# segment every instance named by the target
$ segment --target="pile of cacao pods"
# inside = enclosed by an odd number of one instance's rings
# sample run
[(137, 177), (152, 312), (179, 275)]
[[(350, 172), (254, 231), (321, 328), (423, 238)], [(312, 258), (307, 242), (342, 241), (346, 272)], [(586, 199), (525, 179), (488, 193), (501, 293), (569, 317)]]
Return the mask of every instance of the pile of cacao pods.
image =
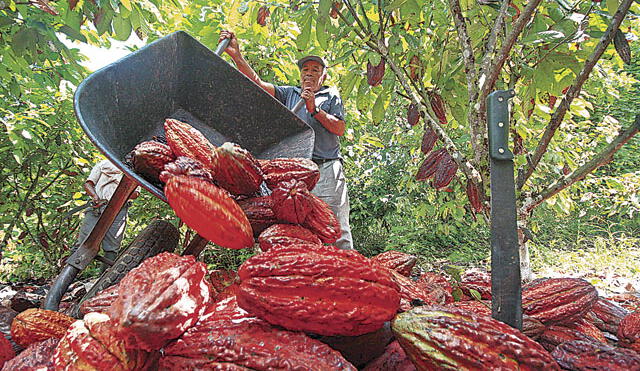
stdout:
[(523, 328), (521, 332), (490, 317), (491, 286), (489, 273), (469, 271), (456, 280), (434, 272), (414, 273), (417, 257), (393, 250), (368, 258), (353, 250), (341, 250), (331, 245), (341, 233), (329, 206), (310, 193), (318, 179), (318, 169), (312, 161), (300, 159), (257, 160), (239, 146), (228, 143), (216, 148), (190, 125), (169, 118), (165, 124), (166, 142), (143, 142), (135, 148), (130, 159), (136, 171), (163, 186), (170, 205), (189, 227), (218, 245), (230, 248), (254, 247), (255, 237), (262, 252), (246, 260), (237, 271), (209, 270), (193, 257), (165, 252), (146, 260), (118, 283), (81, 304), (82, 320), (42, 309), (29, 309), (15, 316), (9, 333), (0, 338), (0, 362), (5, 370), (363, 370), (371, 371), (455, 369), (464, 370), (514, 369), (529, 370), (640, 370), (640, 313), (635, 306), (633, 313), (598, 295), (594, 286), (580, 278), (542, 278), (522, 287)]
[[(640, 370), (640, 311), (632, 312), (598, 295), (596, 289), (585, 280), (573, 278), (551, 278), (536, 280), (524, 286), (522, 292), (523, 330), (519, 331), (491, 318), (489, 306), (491, 295), (489, 274), (470, 270), (455, 281), (435, 272), (416, 274), (412, 271), (417, 257), (392, 250), (368, 259), (356, 252), (308, 241), (280, 245), (273, 234), (259, 242), (268, 246), (267, 251), (249, 258), (237, 271), (207, 270), (205, 264), (190, 256), (180, 256), (166, 252), (149, 259), (127, 274), (119, 284), (104, 291), (82, 305), (83, 320), (76, 320), (60, 313), (39, 309), (30, 309), (17, 315), (12, 322), (10, 336), (0, 339), (0, 354), (5, 370), (190, 370), (243, 369), (264, 370), (425, 370), (448, 369), (473, 370), (507, 369), (536, 370)], [(382, 350), (368, 358), (355, 358), (336, 345), (335, 338), (346, 339), (361, 347), (357, 350), (366, 355), (376, 344)], [(391, 322), (392, 336), (370, 336), (385, 330), (385, 322)], [(26, 349), (16, 356), (11, 341)]]

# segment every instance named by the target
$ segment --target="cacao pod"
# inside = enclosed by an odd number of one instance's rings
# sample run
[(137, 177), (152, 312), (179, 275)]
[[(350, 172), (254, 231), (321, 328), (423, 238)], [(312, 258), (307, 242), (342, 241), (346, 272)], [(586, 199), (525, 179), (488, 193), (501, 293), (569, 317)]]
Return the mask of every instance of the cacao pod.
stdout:
[(11, 343), (15, 353), (21, 352), (24, 348), (19, 345), (12, 339), (11, 334), (11, 325), (15, 317), (19, 313), (14, 310), (10, 308), (0, 305), (0, 333), (6, 337)]
[(452, 294), (452, 288), (448, 281), (442, 276), (438, 274), (430, 272), (426, 272), (421, 275), (415, 283), (425, 292), (432, 303), (439, 304), (445, 304), (452, 303), (454, 300)]
[(616, 51), (620, 57), (624, 62), (626, 64), (631, 65), (631, 53), (629, 44), (624, 33), (619, 29), (617, 29), (614, 35), (614, 46)]
[(473, 297), (470, 290), (474, 290), (478, 292), (483, 300), (491, 300), (491, 278), (490, 274), (484, 272), (478, 271), (467, 271), (461, 276), (460, 287), (465, 295)]
[(332, 4), (329, 15), (330, 15), (331, 18), (337, 19), (339, 16), (339, 12), (342, 5), (342, 2), (340, 1), (333, 1)]
[(391, 279), (389, 271), (375, 264), (354, 250), (342, 250), (332, 246), (305, 245), (282, 246), (252, 257), (243, 263), (238, 272), (241, 280), (240, 290), (237, 295), (238, 304), (250, 313), (275, 325), (279, 325), (287, 329), (312, 332), (322, 335), (333, 335), (356, 336), (377, 330), (396, 313), (399, 305), (398, 287)]
[(432, 152), (426, 156), (419, 168), (416, 174), (415, 179), (418, 181), (424, 181), (432, 177), (435, 173), (438, 165), (444, 156), (449, 156), (445, 148), (441, 148)]
[(596, 339), (577, 330), (577, 329), (559, 325), (552, 325), (547, 327), (540, 336), (538, 342), (546, 349), (551, 352), (560, 344), (570, 341), (578, 340), (592, 342), (596, 342)]
[(263, 179), (262, 171), (258, 162), (248, 151), (233, 143), (228, 142), (215, 149), (213, 156), (213, 172), (214, 180), (223, 188), (235, 195), (250, 195), (256, 193), (259, 189)]
[(626, 310), (631, 311), (640, 311), (640, 297), (633, 294), (624, 293), (626, 294), (620, 294), (609, 297), (608, 299), (616, 303)]
[(640, 351), (640, 312), (633, 312), (624, 317), (620, 323), (618, 328), (617, 335), (620, 345)]
[(416, 368), (413, 364), (397, 341), (392, 341), (385, 349), (384, 353), (365, 367), (362, 371), (416, 371)]
[(564, 369), (581, 371), (594, 370), (608, 370), (612, 371), (635, 370), (640, 370), (640, 354), (630, 350), (621, 348), (615, 348), (602, 343), (576, 340), (562, 343), (555, 348), (552, 355), (559, 365)]
[(411, 276), (411, 272), (417, 261), (417, 257), (413, 255), (399, 251), (395, 250), (389, 250), (375, 256), (371, 258), (375, 263), (379, 264), (388, 269), (392, 269), (405, 276), (409, 277)]
[(335, 215), (327, 203), (326, 203), (314, 194), (310, 194), (310, 198), (312, 207), (304, 222), (303, 226), (319, 237), (322, 242), (327, 243), (334, 243), (341, 235), (341, 231), (339, 223)]
[(268, 7), (266, 6), (261, 6), (258, 11), (256, 20), (259, 25), (264, 26), (266, 25), (267, 19), (270, 15), (270, 11)]
[(210, 170), (203, 165), (200, 161), (188, 157), (180, 156), (174, 161), (166, 164), (158, 179), (165, 184), (172, 176), (182, 175), (199, 178), (208, 182), (213, 183), (213, 177)]
[(458, 165), (450, 155), (446, 151), (446, 154), (442, 158), (437, 165), (434, 175), (433, 186), (437, 189), (441, 189), (446, 187), (451, 182), (455, 175), (458, 169)]
[(619, 325), (622, 319), (630, 312), (613, 302), (604, 298), (600, 297), (593, 305), (590, 312), (586, 314), (586, 319), (590, 321), (602, 331), (606, 331), (613, 334), (617, 333)]
[(435, 114), (440, 124), (443, 125), (448, 124), (447, 117), (446, 119), (446, 114), (444, 102), (441, 96), (437, 93), (432, 91), (433, 92), (429, 92), (430, 103), (431, 107)]
[(582, 279), (572, 278), (548, 278), (535, 280), (523, 287), (522, 292), (522, 303), (523, 313), (534, 317), (545, 324), (558, 324), (569, 323), (584, 316), (591, 308), (597, 300), (598, 296), (595, 287), (588, 282)]
[(314, 244), (321, 245), (322, 243), (318, 237), (309, 230), (301, 226), (286, 224), (274, 224), (262, 232), (258, 238), (259, 245), (262, 251), (267, 251), (275, 246), (288, 246), (298, 244)]
[(16, 355), (15, 351), (14, 351), (12, 343), (3, 335), (0, 335), (0, 368), (8, 361), (15, 357)]
[(491, 302), (485, 301), (469, 300), (467, 301), (461, 301), (450, 303), (449, 305), (455, 308), (478, 315), (491, 317), (492, 313), (491, 306)]
[(370, 86), (375, 86), (380, 85), (384, 76), (385, 70), (385, 62), (383, 58), (381, 58), (379, 64), (375, 67), (369, 60), (367, 63), (367, 81)]
[(146, 141), (136, 145), (131, 154), (131, 162), (135, 171), (151, 181), (156, 183), (160, 181), (159, 176), (163, 170), (165, 165), (175, 159), (175, 156), (168, 145), (154, 141)]
[(538, 320), (530, 316), (523, 315), (522, 332), (530, 338), (536, 340), (542, 335), (546, 328), (544, 324)]
[(414, 305), (438, 304), (429, 297), (428, 293), (422, 290), (422, 286), (418, 285), (416, 282), (392, 269), (389, 269), (390, 275), (393, 281), (399, 288), (398, 292), (400, 296), (400, 304), (399, 311), (403, 312), (410, 310)]
[(429, 286), (436, 285), (441, 287), (450, 294), (452, 293), (453, 289), (448, 279), (442, 275), (434, 272), (423, 272), (417, 280), (419, 284)]
[(236, 271), (221, 269), (209, 271), (209, 281), (211, 285), (214, 296), (216, 296), (225, 290), (225, 289), (233, 284), (239, 283), (239, 277)]
[(11, 336), (14, 341), (22, 347), (26, 347), (33, 343), (48, 339), (52, 337), (58, 338), (62, 338), (70, 325), (75, 321), (75, 319), (61, 313), (53, 311), (36, 308), (30, 308), (18, 314), (13, 320), (11, 327)]
[(215, 147), (201, 132), (189, 124), (173, 119), (166, 119), (164, 126), (167, 142), (175, 156), (185, 156), (197, 160), (209, 169), (213, 169), (213, 164), (212, 159)]
[(550, 109), (553, 109), (555, 106), (556, 100), (557, 102), (557, 97), (553, 95), (550, 95), (549, 97), (549, 101), (548, 105)]
[(109, 315), (118, 329), (119, 337), (125, 341), (127, 348), (151, 351), (160, 349), (171, 340), (176, 338), (196, 322), (198, 318), (204, 311), (211, 296), (211, 287), (206, 278), (207, 269), (204, 263), (196, 262), (193, 256), (179, 256), (172, 253), (163, 252), (142, 262), (138, 267), (130, 271), (122, 280), (119, 286), (119, 295), (109, 309)]
[(489, 370), (506, 369), (533, 370), (560, 370), (549, 353), (537, 343), (512, 327), (490, 317), (477, 315), (450, 307), (422, 306), (397, 315), (392, 324), (392, 329), (398, 341), (418, 370), (439, 370), (443, 369), (460, 370)]
[(268, 161), (261, 161), (260, 165), (264, 174), (264, 178), (269, 188), (273, 189), (278, 183), (294, 179), (305, 182), (309, 191), (313, 190), (319, 179), (320, 175), (319, 169), (316, 163), (309, 159), (303, 158), (279, 158)]
[(306, 184), (302, 181), (293, 179), (293, 180), (281, 182), (277, 186), (273, 188), (271, 196), (273, 203), (272, 209), (277, 220), (284, 223), (303, 224), (312, 207), (311, 194), (307, 188)]
[(90, 313), (84, 316), (84, 320), (80, 320), (73, 323), (65, 335), (60, 341), (53, 355), (54, 370), (131, 370), (138, 369), (145, 364), (147, 353), (139, 350), (125, 349), (125, 344), (117, 335), (115, 326), (110, 320), (108, 315), (99, 313)]
[(184, 176), (175, 176), (169, 179), (165, 187), (165, 193), (169, 204), (184, 223), (206, 239), (220, 246), (233, 249), (241, 249), (253, 246), (252, 226), (240, 206), (229, 196), (227, 192), (202, 179)]
[(259, 196), (257, 197), (253, 197), (238, 201), (238, 204), (245, 214), (251, 226), (253, 232), (253, 236), (257, 236), (270, 226), (276, 223), (277, 220), (273, 211), (273, 200), (271, 196)]
[(415, 55), (411, 58), (409, 68), (410, 73), (410, 77), (413, 81), (417, 81), (416, 82), (421, 80), (423, 75), (423, 67), (422, 62), (418, 56), (416, 55)]
[(338, 353), (328, 346), (300, 332), (293, 332), (277, 328), (260, 319), (247, 317), (242, 319), (223, 313), (213, 312), (200, 319), (197, 324), (163, 350), (163, 356), (160, 360), (160, 369), (169, 370), (189, 369), (194, 370), (232, 369), (261, 370), (357, 370)]
[(474, 182), (468, 180), (466, 187), (466, 192), (471, 208), (474, 213), (480, 213), (483, 209), (483, 207), (478, 188)]
[(566, 326), (574, 329), (598, 341), (603, 343), (607, 343), (604, 333), (595, 326), (595, 325), (583, 318), (582, 318), (570, 324), (566, 325)]
[(434, 129), (429, 128), (425, 128), (425, 130), (422, 138), (421, 147), (421, 152), (426, 155), (432, 150), (434, 146), (438, 139), (438, 136)]
[(413, 103), (410, 103), (407, 109), (407, 121), (410, 126), (415, 126), (419, 121), (420, 117), (420, 113), (417, 106)]
[(105, 289), (96, 294), (95, 296), (83, 302), (82, 303), (79, 310), (81, 314), (85, 315), (92, 312), (103, 313), (107, 313), (110, 306), (115, 301), (119, 294), (119, 285), (116, 284)]
[(60, 339), (56, 338), (49, 338), (49, 339), (33, 343), (14, 358), (8, 361), (4, 364), (3, 371), (53, 371), (53, 356)]

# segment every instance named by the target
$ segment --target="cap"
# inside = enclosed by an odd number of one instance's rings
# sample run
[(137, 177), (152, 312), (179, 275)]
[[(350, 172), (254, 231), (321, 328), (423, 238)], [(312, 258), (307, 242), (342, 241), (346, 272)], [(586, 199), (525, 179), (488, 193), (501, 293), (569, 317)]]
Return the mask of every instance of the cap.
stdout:
[(308, 61), (315, 61), (319, 63), (326, 69), (328, 65), (324, 59), (318, 56), (314, 55), (310, 55), (302, 58), (298, 60), (297, 64), (300, 69), (301, 69), (304, 63)]

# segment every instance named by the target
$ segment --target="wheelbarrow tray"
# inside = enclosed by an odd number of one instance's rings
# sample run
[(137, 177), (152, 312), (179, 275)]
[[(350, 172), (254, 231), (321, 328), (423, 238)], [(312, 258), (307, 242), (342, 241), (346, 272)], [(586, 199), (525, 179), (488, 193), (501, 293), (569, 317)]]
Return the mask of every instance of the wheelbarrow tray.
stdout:
[(280, 157), (311, 157), (314, 141), (313, 130), (278, 101), (220, 57), (185, 32), (178, 31), (160, 39), (121, 59), (93, 73), (80, 84), (75, 94), (74, 108), (81, 126), (91, 140), (104, 155), (127, 175), (158, 197), (166, 201), (163, 190), (136, 173), (124, 163), (125, 156), (140, 142), (150, 140), (155, 136), (164, 136), (163, 124), (166, 118), (173, 118), (189, 123), (203, 133), (216, 147), (225, 142), (237, 143), (258, 158), (269, 159)]

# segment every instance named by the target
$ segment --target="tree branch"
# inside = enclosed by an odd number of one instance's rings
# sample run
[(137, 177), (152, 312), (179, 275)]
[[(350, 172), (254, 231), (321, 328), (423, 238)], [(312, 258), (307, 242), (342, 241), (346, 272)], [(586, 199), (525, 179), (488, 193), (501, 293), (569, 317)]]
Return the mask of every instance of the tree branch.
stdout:
[(491, 30), (489, 38), (487, 42), (485, 50), (484, 57), (481, 63), (480, 75), (487, 75), (492, 61), (495, 53), (495, 49), (497, 44), (497, 38), (500, 31), (503, 26), (505, 17), (506, 17), (509, 6), (510, 0), (504, 0), (499, 11), (499, 13)]
[(581, 90), (582, 86), (588, 78), (592, 70), (610, 43), (623, 20), (633, 0), (622, 0), (622, 1), (609, 26), (596, 47), (594, 51), (588, 59), (572, 85), (571, 85), (557, 109), (553, 114), (536, 148), (534, 153), (531, 157), (526, 168), (519, 172), (516, 184), (518, 190), (522, 189), (524, 185), (536, 168), (539, 163), (556, 131), (561, 124), (566, 113), (569, 109), (572, 101), (578, 96)]
[(519, 209), (518, 213), (522, 215), (527, 215), (536, 207), (546, 200), (554, 196), (558, 193), (576, 182), (585, 178), (590, 173), (599, 167), (609, 162), (617, 151), (635, 135), (640, 131), (640, 114), (637, 115), (633, 124), (628, 128), (619, 134), (608, 146), (586, 163), (572, 172), (572, 173), (560, 179), (541, 192), (533, 194), (525, 200), (523, 206)]

